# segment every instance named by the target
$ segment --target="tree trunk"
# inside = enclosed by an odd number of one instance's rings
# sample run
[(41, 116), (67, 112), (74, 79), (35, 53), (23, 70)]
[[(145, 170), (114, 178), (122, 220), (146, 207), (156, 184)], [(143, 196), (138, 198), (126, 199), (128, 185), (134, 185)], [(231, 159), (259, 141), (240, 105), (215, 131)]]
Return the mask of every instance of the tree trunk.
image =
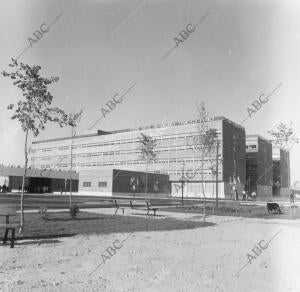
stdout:
[(216, 148), (217, 146), (216, 153), (216, 209), (218, 209), (218, 170), (219, 166), (218, 162), (219, 162), (218, 158), (219, 152), (219, 142), (217, 139), (217, 143)]
[(147, 194), (147, 188), (148, 174), (148, 161), (147, 159), (146, 166), (146, 180), (145, 191), (146, 196)]
[(72, 149), (73, 143), (74, 129), (72, 126), (71, 135), (71, 144), (70, 149), (71, 147), (70, 152), (70, 211), (72, 207), (72, 173), (73, 165), (72, 167), (73, 161), (72, 155), (73, 151)]
[(20, 226), (19, 233), (22, 233), (24, 229), (24, 195), (26, 176), (28, 164), (28, 152), (27, 148), (28, 142), (28, 134), (29, 130), (27, 127), (25, 138), (24, 154), (25, 162), (23, 177), (22, 182), (22, 189), (20, 203), (21, 212), (20, 217)]
[(204, 199), (204, 205), (203, 220), (205, 223), (206, 219), (206, 199), (204, 187), (204, 160), (203, 162), (204, 156), (202, 151), (201, 167), (202, 169), (201, 179), (202, 177), (202, 192)]

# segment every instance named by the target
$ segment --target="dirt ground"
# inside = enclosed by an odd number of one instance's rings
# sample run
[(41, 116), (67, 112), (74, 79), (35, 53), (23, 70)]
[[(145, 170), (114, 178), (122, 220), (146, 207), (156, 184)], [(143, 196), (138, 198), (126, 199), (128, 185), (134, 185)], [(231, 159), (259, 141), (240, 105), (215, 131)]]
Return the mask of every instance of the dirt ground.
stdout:
[[(116, 233), (100, 235), (89, 234), (63, 238), (38, 240), (20, 240), (13, 250), (6, 246), (0, 246), (0, 291), (7, 291), (244, 291), (300, 291), (299, 265), (300, 261), (300, 221), (278, 219), (248, 218), (209, 216), (206, 221), (216, 224), (194, 229), (155, 231), (141, 231), (130, 233)], [(202, 221), (201, 214), (163, 212), (165, 216), (182, 220)], [(164, 220), (163, 216), (158, 218), (148, 220)]]

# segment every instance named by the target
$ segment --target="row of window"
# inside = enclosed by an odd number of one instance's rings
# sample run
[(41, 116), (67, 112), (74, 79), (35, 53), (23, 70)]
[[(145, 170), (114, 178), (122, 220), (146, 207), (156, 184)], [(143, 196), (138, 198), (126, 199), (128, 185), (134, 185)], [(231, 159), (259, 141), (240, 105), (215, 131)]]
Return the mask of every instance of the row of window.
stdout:
[[(107, 182), (98, 182), (98, 187), (101, 188), (106, 188), (107, 186)], [(83, 187), (91, 187), (92, 185), (92, 183), (90, 182), (83, 182)]]
[[(115, 151), (97, 152), (81, 154), (73, 154), (72, 157), (75, 158), (81, 157), (84, 158), (94, 157), (107, 156), (122, 155), (122, 154), (126, 155), (131, 154), (141, 154), (141, 151), (129, 150), (125, 150), (121, 151)], [(162, 147), (155, 151), (158, 154), (164, 152), (178, 151), (182, 151), (191, 150), (191, 146), (182, 146), (178, 147), (174, 146), (175, 147)], [(59, 155), (55, 155), (57, 156), (37, 157), (32, 157), (31, 160), (34, 161), (38, 159), (47, 160), (57, 157), (62, 159), (66, 159), (70, 156), (66, 155), (63, 156)]]
[[(154, 170), (150, 168), (149, 171), (154, 173), (161, 174), (172, 174), (181, 175), (182, 173), (182, 169), (178, 169), (172, 170), (170, 169), (166, 171), (160, 170)], [(73, 166), (73, 170), (76, 170), (76, 166), (78, 169), (79, 167), (82, 168), (89, 167), (98, 166), (100, 165), (94, 164), (78, 164), (74, 163)], [(199, 167), (191, 169), (192, 168), (186, 167), (184, 171), (189, 173), (193, 173), (197, 174), (197, 173), (201, 174), (199, 173), (201, 172), (195, 172), (195, 170), (199, 171)], [(70, 169), (68, 164), (61, 164), (57, 166), (61, 168), (61, 169), (66, 168)], [(206, 168), (208, 167), (204, 166), (204, 173), (210, 174), (211, 172), (211, 168)], [(43, 169), (49, 169), (50, 167), (50, 165), (42, 165), (38, 166), (35, 166)], [(221, 169), (220, 168), (219, 173), (221, 173)]]
[[(117, 161), (99, 162), (93, 161), (95, 162), (76, 163), (72, 163), (73, 167), (80, 167), (99, 166), (107, 166), (128, 165), (145, 165), (147, 161), (143, 160), (129, 160), (125, 161), (123, 160), (121, 161)], [(156, 165), (162, 164), (185, 163), (193, 163), (202, 161), (200, 158), (186, 157), (188, 158), (175, 158), (161, 159), (154, 161), (149, 162), (149, 164)], [(57, 163), (56, 166), (59, 167), (67, 167), (70, 165), (67, 163)], [(50, 164), (47, 164), (39, 166), (43, 169), (46, 168), (50, 168)], [(210, 161), (209, 157), (204, 157), (204, 161)], [(39, 165), (35, 165), (36, 168)]]
[[(141, 160), (129, 160), (127, 161), (119, 161), (99, 162), (78, 163), (74, 163), (73, 166), (104, 166), (125, 165), (145, 165), (147, 161)], [(201, 161), (201, 159), (199, 158), (171, 158), (169, 159), (162, 159), (155, 161), (149, 162), (149, 164), (161, 164), (180, 163), (193, 163)], [(58, 166), (64, 166), (69, 164), (58, 164)], [(205, 157), (204, 161), (209, 161), (209, 159)]]
[(257, 145), (246, 145), (246, 149), (256, 149), (257, 147)]
[[(121, 140), (117, 140), (108, 142), (96, 143), (80, 144), (72, 146), (72, 149), (83, 148), (95, 147), (102, 146), (118, 145), (121, 144), (135, 143), (139, 142), (139, 139), (134, 138), (136, 139)], [(194, 135), (181, 135), (177, 134), (166, 136), (164, 136), (152, 137), (158, 141), (161, 140), (173, 140), (179, 138), (186, 138), (184, 139), (191, 138), (197, 136), (197, 132), (194, 132)], [(70, 148), (70, 146), (63, 146), (59, 147), (56, 147), (40, 149), (34, 149), (30, 151), (34, 154), (37, 151), (42, 150), (42, 152), (51, 151), (55, 149), (62, 150), (66, 150)]]

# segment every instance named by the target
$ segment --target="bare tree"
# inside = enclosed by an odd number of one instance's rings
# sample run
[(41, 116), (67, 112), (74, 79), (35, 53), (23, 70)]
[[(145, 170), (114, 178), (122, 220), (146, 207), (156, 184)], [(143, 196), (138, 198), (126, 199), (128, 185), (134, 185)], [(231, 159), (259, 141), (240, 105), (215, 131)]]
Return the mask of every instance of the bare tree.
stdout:
[(148, 168), (149, 162), (154, 161), (157, 159), (157, 153), (155, 152), (156, 144), (157, 146), (157, 141), (150, 136), (144, 135), (146, 134), (141, 133), (141, 137), (139, 137), (139, 141), (140, 145), (139, 149), (141, 152), (141, 159), (145, 160), (146, 162), (146, 180), (145, 193), (147, 194), (148, 174)]
[(83, 113), (83, 109), (79, 112), (77, 113), (73, 112), (68, 115), (67, 122), (68, 120), (67, 124), (71, 127), (71, 137), (70, 156), (70, 201), (69, 203), (70, 207), (70, 211), (72, 208), (72, 180), (73, 162), (73, 140), (76, 135), (76, 129), (81, 119), (82, 113)]
[(273, 130), (267, 132), (274, 137), (274, 139), (273, 144), (285, 149), (285, 150), (289, 150), (290, 145), (291, 147), (292, 142), (297, 143), (298, 143), (298, 139), (296, 138), (294, 134), (294, 130), (292, 126), (292, 124), (290, 121), (290, 126), (287, 125), (282, 122), (277, 126), (277, 127), (275, 131)]
[[(289, 152), (294, 145), (299, 142), (299, 141), (294, 134), (294, 130), (292, 126), (292, 122), (291, 121), (289, 127), (286, 123), (280, 122), (276, 129), (277, 130), (272, 130), (268, 131), (269, 134), (274, 137), (274, 139), (273, 144), (282, 148), (287, 151), (289, 156)], [(288, 166), (290, 169), (290, 162), (288, 158)], [(289, 184), (290, 182), (290, 175), (288, 178)]]
[(213, 154), (216, 150), (217, 144), (217, 129), (213, 128), (210, 123), (213, 119), (209, 115), (205, 107), (205, 103), (201, 103), (200, 107), (197, 103), (197, 134), (194, 138), (193, 149), (200, 155), (201, 165), (200, 170), (201, 168), (201, 178), (202, 194), (204, 198), (204, 214), (203, 219), (205, 222), (206, 212), (206, 198), (204, 182), (204, 176), (205, 166), (204, 161), (207, 160), (208, 164), (210, 160), (212, 166), (214, 158), (212, 158)]
[(19, 63), (13, 58), (9, 66), (13, 68), (13, 72), (8, 72), (4, 71), (1, 73), (4, 77), (8, 77), (13, 80), (13, 85), (17, 86), (22, 92), (23, 98), (19, 100), (16, 104), (11, 104), (6, 108), (15, 112), (10, 119), (18, 119), (22, 129), (25, 133), (24, 152), (25, 163), (22, 183), (21, 202), (21, 219), (19, 232), (22, 232), (24, 228), (24, 192), (26, 177), (28, 166), (28, 139), (31, 132), (35, 137), (39, 135), (40, 131), (44, 130), (47, 122), (55, 122), (61, 127), (68, 125), (68, 116), (64, 111), (57, 107), (51, 107), (53, 96), (48, 90), (48, 86), (60, 79), (56, 77), (45, 78), (40, 75), (41, 66), (35, 65), (31, 66), (23, 63)]

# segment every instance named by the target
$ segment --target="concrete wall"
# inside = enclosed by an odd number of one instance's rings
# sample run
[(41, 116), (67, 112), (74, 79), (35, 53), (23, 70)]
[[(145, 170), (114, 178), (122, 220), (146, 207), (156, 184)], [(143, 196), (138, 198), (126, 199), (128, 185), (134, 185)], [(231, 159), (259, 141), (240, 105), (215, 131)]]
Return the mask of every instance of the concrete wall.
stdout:
[(272, 186), (261, 185), (257, 185), (257, 198), (260, 199), (260, 198), (262, 199), (271, 198), (272, 196)]
[[(189, 197), (204, 198), (204, 197), (202, 189), (202, 183), (200, 182), (189, 182), (184, 184), (183, 189), (183, 196), (185, 197)], [(208, 198), (215, 198), (216, 196), (216, 183), (214, 182), (205, 182), (204, 185), (204, 189), (205, 197)], [(171, 193), (172, 197), (182, 197), (182, 184), (179, 182), (172, 182), (171, 185)], [(223, 182), (219, 182), (218, 185), (218, 197), (224, 199), (225, 197), (225, 183)]]
[(288, 188), (281, 187), (280, 190), (280, 196), (289, 197), (290, 193), (290, 189)]
[[(112, 192), (113, 174), (113, 170), (111, 169), (108, 169), (104, 170), (85, 170), (80, 172), (79, 175), (79, 192), (82, 193), (88, 193), (90, 192), (97, 193), (100, 195), (104, 195), (111, 196)], [(104, 187), (99, 187), (98, 184), (100, 182), (106, 182), (108, 186)], [(84, 183), (89, 182), (91, 183), (91, 187), (86, 187), (85, 188)]]
[[(124, 194), (134, 196), (150, 196), (151, 194), (159, 196), (166, 196), (170, 195), (169, 180), (169, 176), (167, 175), (148, 173), (148, 186), (147, 195), (145, 192), (145, 173), (133, 171), (112, 169), (107, 169), (105, 170), (91, 170), (81, 171), (79, 177), (79, 192), (83, 194), (90, 194), (94, 193), (98, 194), (102, 196), (109, 196), (119, 194)], [(135, 187), (131, 184), (132, 178), (136, 181), (137, 177), (139, 181), (138, 185), (134, 183)], [(158, 189), (153, 188), (153, 184), (158, 180)], [(106, 183), (106, 187), (99, 186), (99, 182)], [(91, 187), (84, 186), (84, 183), (90, 183)]]

